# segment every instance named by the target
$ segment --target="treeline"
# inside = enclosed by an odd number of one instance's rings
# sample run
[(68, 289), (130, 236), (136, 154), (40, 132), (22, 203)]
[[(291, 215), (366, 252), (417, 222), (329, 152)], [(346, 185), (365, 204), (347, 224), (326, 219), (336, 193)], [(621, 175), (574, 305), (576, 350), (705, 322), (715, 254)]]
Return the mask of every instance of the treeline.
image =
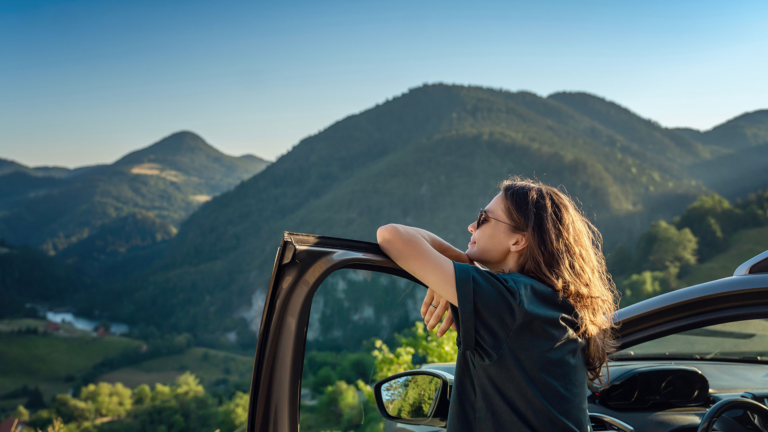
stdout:
[(177, 378), (174, 385), (155, 384), (153, 389), (145, 383), (131, 390), (120, 383), (112, 384), (103, 382), (83, 387), (76, 398), (67, 394), (59, 394), (49, 406), (31, 413), (23, 406), (18, 406), (11, 416), (27, 422), (31, 428), (50, 431), (83, 432), (97, 431), (108, 432), (128, 432), (149, 430), (166, 432), (181, 431), (233, 431), (243, 426), (247, 420), (248, 404), (248, 395), (238, 391), (230, 400), (217, 399), (208, 394), (195, 376), (188, 372)]
[(622, 306), (626, 306), (681, 287), (680, 279), (693, 270), (695, 265), (706, 262), (729, 248), (734, 234), (742, 230), (768, 225), (768, 191), (760, 191), (743, 200), (738, 200), (733, 204), (716, 194), (701, 197), (687, 208), (684, 212), (669, 223), (662, 220), (655, 222), (639, 239), (633, 249), (620, 245), (608, 258), (609, 268), (619, 289), (623, 293)]

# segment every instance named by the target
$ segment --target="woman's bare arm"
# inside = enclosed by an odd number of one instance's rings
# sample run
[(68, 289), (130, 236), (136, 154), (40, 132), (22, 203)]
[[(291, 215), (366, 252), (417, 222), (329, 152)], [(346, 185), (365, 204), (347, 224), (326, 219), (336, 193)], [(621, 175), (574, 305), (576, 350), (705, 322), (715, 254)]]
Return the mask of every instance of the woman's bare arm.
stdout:
[(397, 264), (426, 285), (441, 297), (445, 299), (452, 304), (457, 305), (457, 299), (454, 270), (452, 261), (468, 263), (469, 261), (465, 253), (455, 248), (435, 235), (422, 229), (395, 224), (389, 224), (379, 228), (377, 232), (377, 240), (382, 250)]

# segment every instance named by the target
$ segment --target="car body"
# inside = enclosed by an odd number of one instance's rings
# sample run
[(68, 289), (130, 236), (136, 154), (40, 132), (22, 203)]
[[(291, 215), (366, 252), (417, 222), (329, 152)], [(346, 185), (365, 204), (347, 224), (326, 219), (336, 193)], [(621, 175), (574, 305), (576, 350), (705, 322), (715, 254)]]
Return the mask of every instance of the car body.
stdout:
[[(616, 317), (619, 327), (619, 353), (609, 365), (610, 376), (604, 385), (584, 390), (588, 396), (590, 416), (595, 430), (653, 431), (696, 431), (711, 406), (717, 402), (750, 398), (763, 403), (768, 396), (768, 344), (758, 346), (765, 349), (764, 358), (679, 357), (668, 353), (656, 356), (628, 354), (630, 348), (678, 337), (694, 330), (748, 320), (758, 320), (758, 325), (768, 318), (768, 251), (743, 264), (733, 276), (664, 294), (619, 310)], [(375, 243), (286, 232), (277, 253), (264, 309), (254, 362), (247, 431), (298, 431), (301, 381), (305, 344), (313, 296), (325, 278), (340, 269), (356, 269), (389, 274), (419, 282), (388, 258)], [(673, 392), (686, 389), (685, 383), (700, 385), (706, 395), (697, 395), (696, 404), (679, 398), (672, 401), (654, 402), (655, 395), (647, 396), (651, 408), (638, 408), (615, 394), (630, 382), (650, 382), (663, 381), (660, 392), (671, 379), (668, 389)], [(439, 431), (441, 427), (388, 424), (385, 430), (420, 431)], [(422, 366), (450, 372), (451, 364)]]

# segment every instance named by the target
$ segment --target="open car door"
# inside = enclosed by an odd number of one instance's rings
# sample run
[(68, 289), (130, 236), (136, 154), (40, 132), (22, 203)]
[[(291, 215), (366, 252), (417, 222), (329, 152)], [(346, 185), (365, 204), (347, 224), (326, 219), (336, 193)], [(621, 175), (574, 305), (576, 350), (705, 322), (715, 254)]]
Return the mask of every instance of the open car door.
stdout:
[[(388, 258), (375, 243), (286, 232), (277, 253), (264, 307), (253, 367), (247, 428), (249, 432), (297, 432), (299, 428), (299, 414), (301, 383), (305, 346), (313, 297), (320, 285), (331, 273), (344, 268), (386, 273), (420, 283)], [(739, 275), (668, 293), (620, 310), (616, 318), (619, 322), (620, 350), (673, 333), (739, 319), (768, 318), (768, 254), (743, 269)]]

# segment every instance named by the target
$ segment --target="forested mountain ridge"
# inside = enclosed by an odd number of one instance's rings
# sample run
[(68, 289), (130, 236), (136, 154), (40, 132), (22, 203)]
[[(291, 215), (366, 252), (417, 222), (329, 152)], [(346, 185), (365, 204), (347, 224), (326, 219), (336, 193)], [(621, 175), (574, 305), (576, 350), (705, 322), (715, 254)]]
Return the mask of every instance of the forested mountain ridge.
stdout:
[(674, 130), (715, 150), (712, 158), (692, 164), (687, 169), (692, 177), (701, 181), (707, 186), (727, 198), (746, 198), (749, 194), (768, 187), (768, 110), (759, 110), (744, 114), (704, 132), (693, 129), (679, 128)]
[(768, 145), (768, 110), (759, 110), (743, 114), (725, 122), (709, 130), (704, 132), (688, 128), (679, 128), (675, 130), (694, 140), (698, 141), (709, 146), (721, 147), (727, 150), (736, 151), (764, 145)]
[[(515, 93), (476, 87), (429, 85), (414, 89), (383, 104), (344, 119), (301, 142), (263, 172), (204, 205), (184, 223), (162, 259), (147, 273), (126, 283), (121, 291), (129, 306), (118, 311), (124, 320), (134, 316), (160, 327), (204, 333), (236, 329), (240, 312), (258, 321), (276, 247), (284, 230), (374, 241), (377, 226), (391, 221), (424, 227), (462, 248), (468, 237), (465, 228), (496, 192), (496, 184), (511, 174), (534, 176), (549, 184), (561, 185), (582, 203), (584, 210), (601, 229), (609, 247), (643, 232), (652, 220), (673, 217), (708, 189), (687, 174), (686, 166), (711, 158), (709, 148), (678, 133), (638, 117), (613, 103), (586, 94), (556, 95), (546, 99), (525, 91)], [(621, 118), (624, 124), (611, 123), (611, 118)], [(252, 309), (244, 308), (253, 295)]]
[(559, 92), (548, 96), (547, 99), (556, 101), (587, 117), (607, 129), (625, 138), (626, 142), (634, 147), (635, 151), (650, 153), (651, 157), (658, 157), (657, 164), (668, 159), (684, 166), (711, 157), (711, 150), (697, 141), (670, 129), (663, 128), (658, 123), (640, 117), (625, 108), (596, 96), (585, 93), (577, 93)]
[(6, 192), (0, 200), (0, 237), (13, 244), (23, 244), (42, 249), (50, 254), (54, 254), (92, 235), (106, 224), (137, 212), (145, 212), (163, 222), (177, 225), (202, 203), (263, 169), (269, 163), (254, 157), (238, 158), (225, 155), (209, 145), (197, 135), (189, 132), (178, 132), (144, 149), (128, 154), (113, 164), (91, 167), (85, 170), (70, 170), (77, 175), (42, 177), (21, 168), (0, 177), (0, 191)]
[(22, 172), (33, 176), (44, 177), (66, 177), (72, 174), (74, 171), (63, 167), (30, 167), (11, 160), (0, 158), (0, 176), (17, 172)]

